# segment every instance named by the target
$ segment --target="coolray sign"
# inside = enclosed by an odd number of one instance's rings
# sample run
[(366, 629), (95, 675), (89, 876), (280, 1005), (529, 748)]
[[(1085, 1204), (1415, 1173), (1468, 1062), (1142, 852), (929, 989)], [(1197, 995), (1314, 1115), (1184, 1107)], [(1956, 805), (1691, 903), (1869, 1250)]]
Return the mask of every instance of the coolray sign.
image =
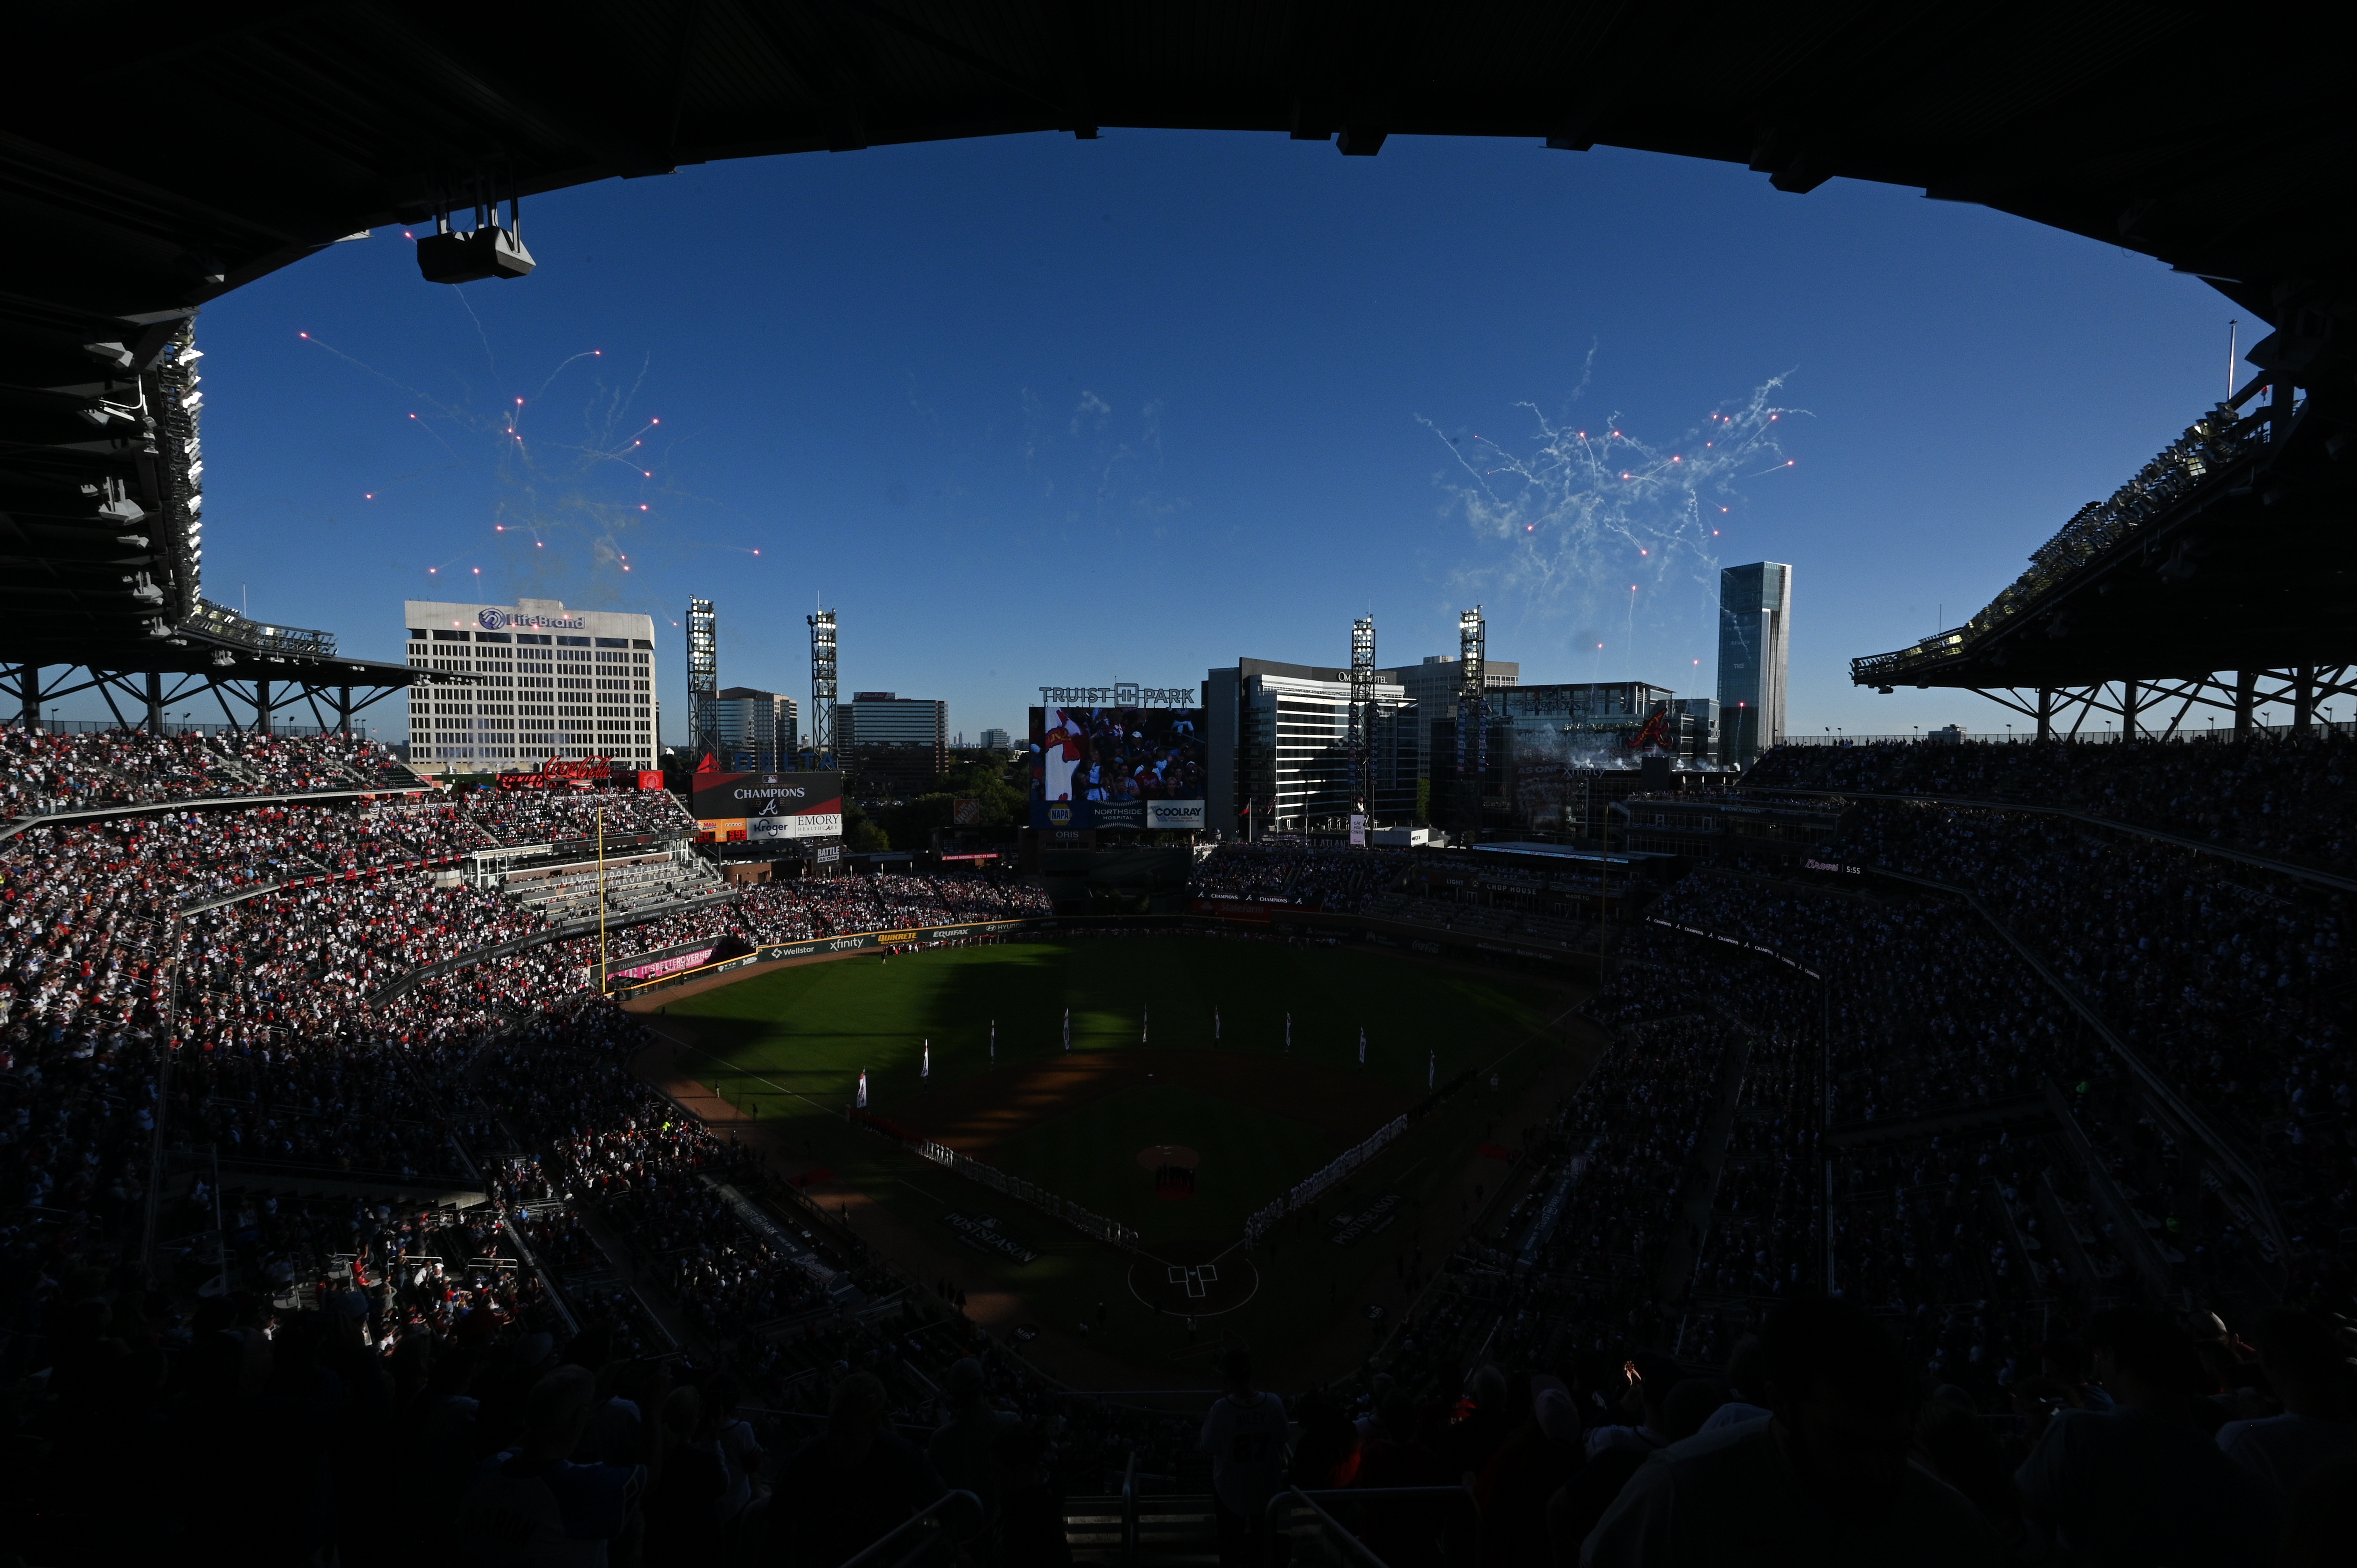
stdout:
[(1193, 707), (1200, 704), (1200, 693), (1195, 687), (1153, 688), (1132, 682), (1117, 682), (1107, 686), (1076, 687), (1039, 687), (1043, 705), (1141, 707)]
[(1005, 1230), (996, 1218), (952, 1212), (942, 1215), (942, 1222), (957, 1232), (961, 1240), (979, 1251), (993, 1254), (1021, 1265), (1036, 1261), (1040, 1254), (1012, 1233)]
[(1146, 801), (1147, 828), (1165, 830), (1201, 830), (1205, 825), (1205, 802), (1200, 799), (1190, 800), (1150, 800)]
[(484, 630), (499, 630), (511, 628), (565, 629), (585, 629), (587, 619), (578, 616), (533, 614), (496, 607), (485, 607), (477, 612), (477, 623)]

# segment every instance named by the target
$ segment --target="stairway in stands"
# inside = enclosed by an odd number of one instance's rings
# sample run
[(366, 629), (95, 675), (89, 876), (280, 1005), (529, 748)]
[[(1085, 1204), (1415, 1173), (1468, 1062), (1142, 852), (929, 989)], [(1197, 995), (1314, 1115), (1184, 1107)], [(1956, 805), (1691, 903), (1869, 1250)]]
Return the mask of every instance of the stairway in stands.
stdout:
[[(1213, 1568), (1219, 1560), (1212, 1501), (1209, 1496), (1148, 1497), (1138, 1499), (1138, 1543), (1134, 1562), (1137, 1568)], [(1123, 1498), (1114, 1495), (1068, 1498), (1065, 1512), (1067, 1538), (1075, 1563), (1123, 1565)]]

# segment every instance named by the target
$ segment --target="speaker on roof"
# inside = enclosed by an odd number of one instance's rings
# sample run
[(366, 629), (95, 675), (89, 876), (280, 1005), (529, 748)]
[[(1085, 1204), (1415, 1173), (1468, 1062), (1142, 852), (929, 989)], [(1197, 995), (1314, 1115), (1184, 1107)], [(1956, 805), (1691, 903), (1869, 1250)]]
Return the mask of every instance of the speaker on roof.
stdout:
[(517, 278), (530, 274), (536, 263), (518, 235), (496, 224), (485, 224), (468, 231), (440, 232), (421, 238), (415, 246), (421, 273), (426, 281), (454, 285), (490, 278)]

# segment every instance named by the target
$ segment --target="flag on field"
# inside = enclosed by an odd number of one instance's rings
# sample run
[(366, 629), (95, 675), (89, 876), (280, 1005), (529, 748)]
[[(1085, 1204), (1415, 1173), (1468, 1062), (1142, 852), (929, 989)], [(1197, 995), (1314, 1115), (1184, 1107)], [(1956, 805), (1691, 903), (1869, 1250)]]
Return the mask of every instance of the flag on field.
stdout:
[(996, 1033), (995, 1019), (990, 1021), (989, 1040), (989, 1059), (995, 1063), (996, 1048)]
[(1071, 1024), (1070, 1007), (1064, 1010), (1062, 1025), (1062, 1048), (1068, 1054), (1071, 1047)]
[(929, 1038), (924, 1041), (920, 1067), (920, 1079), (930, 1079), (930, 1043)]
[(1360, 1031), (1358, 1047), (1358, 1057), (1359, 1064), (1362, 1069), (1365, 1064), (1367, 1050), (1366, 1034), (1363, 1026)]
[(863, 1068), (858, 1076), (856, 1103), (857, 1108), (865, 1110), (869, 1103), (867, 1076)]
[(1437, 1049), (1428, 1054), (1427, 1090), (1431, 1090), (1437, 1085)]

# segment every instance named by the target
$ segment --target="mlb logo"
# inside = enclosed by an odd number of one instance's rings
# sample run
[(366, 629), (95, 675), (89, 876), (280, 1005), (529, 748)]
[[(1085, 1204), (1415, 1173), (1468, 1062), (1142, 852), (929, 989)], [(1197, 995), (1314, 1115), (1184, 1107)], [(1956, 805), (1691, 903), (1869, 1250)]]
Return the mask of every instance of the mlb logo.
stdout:
[(1071, 805), (1050, 805), (1048, 811), (1048, 816), (1050, 822), (1058, 825), (1068, 824), (1072, 821), (1072, 811)]

